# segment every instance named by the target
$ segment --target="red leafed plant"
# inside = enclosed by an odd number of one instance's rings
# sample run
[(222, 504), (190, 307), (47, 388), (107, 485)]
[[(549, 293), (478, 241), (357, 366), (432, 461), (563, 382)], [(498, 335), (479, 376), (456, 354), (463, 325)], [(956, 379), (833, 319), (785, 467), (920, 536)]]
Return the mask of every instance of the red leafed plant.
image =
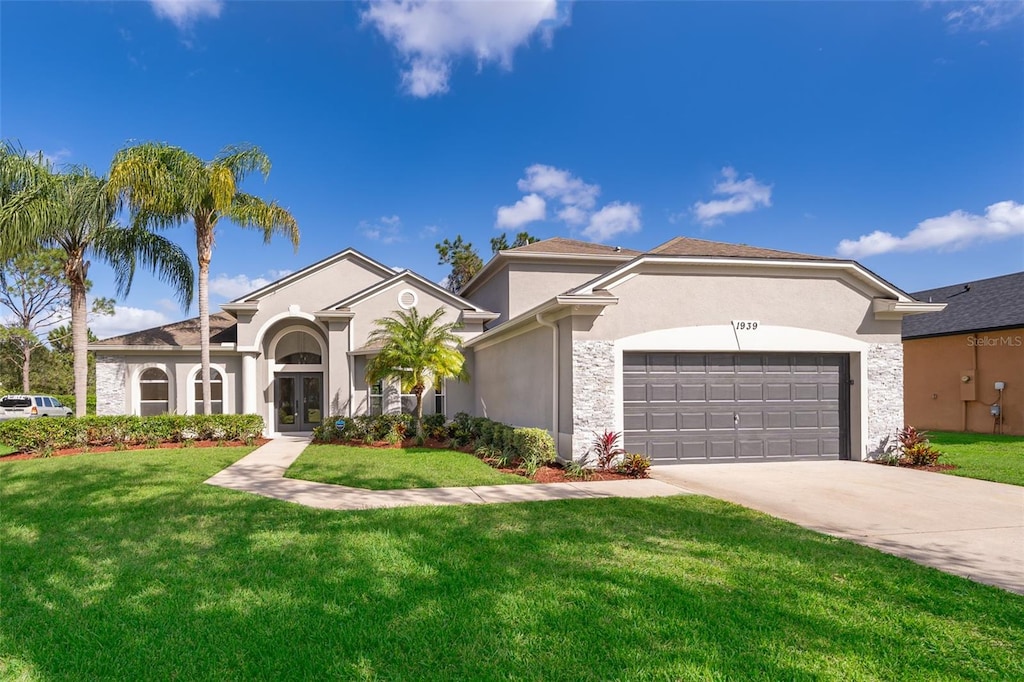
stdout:
[(624, 449), (620, 447), (621, 432), (616, 432), (607, 430), (600, 434), (596, 434), (592, 444), (591, 452), (595, 454), (596, 458), (596, 463), (599, 470), (606, 471), (611, 470), (615, 462), (618, 458), (626, 453)]

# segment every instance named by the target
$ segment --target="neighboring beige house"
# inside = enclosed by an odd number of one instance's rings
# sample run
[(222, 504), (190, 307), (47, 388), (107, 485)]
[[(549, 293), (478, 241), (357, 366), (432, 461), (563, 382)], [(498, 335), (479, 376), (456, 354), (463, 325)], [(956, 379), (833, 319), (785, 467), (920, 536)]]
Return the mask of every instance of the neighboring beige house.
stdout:
[[(398, 309), (445, 310), (445, 320), (459, 321), (471, 382), (449, 382), (427, 396), (427, 412), (467, 412), (515, 425), (541, 427), (555, 435), (561, 457), (585, 457), (595, 433), (608, 429), (623, 431), (626, 449), (651, 455), (656, 464), (717, 461), (769, 461), (783, 459), (864, 458), (903, 423), (902, 316), (942, 309), (942, 304), (920, 303), (855, 262), (679, 237), (644, 253), (555, 237), (497, 254), (457, 296), (408, 270), (397, 272), (350, 248), (230, 303), (212, 319), (215, 410), (262, 414), (269, 434), (307, 432), (328, 416), (409, 410), (412, 403), (392, 386), (366, 386), (365, 363), (375, 350), (365, 345), (374, 321)], [(194, 413), (200, 398), (198, 321), (194, 319), (91, 344), (96, 353), (99, 414)]]

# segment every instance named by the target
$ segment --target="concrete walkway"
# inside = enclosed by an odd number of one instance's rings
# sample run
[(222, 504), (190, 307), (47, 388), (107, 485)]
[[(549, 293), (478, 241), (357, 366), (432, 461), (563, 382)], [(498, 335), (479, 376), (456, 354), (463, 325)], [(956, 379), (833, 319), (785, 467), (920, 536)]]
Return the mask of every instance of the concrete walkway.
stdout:
[(1024, 487), (989, 482), (943, 474), (888, 467), (862, 462), (831, 461), (821, 462), (738, 463), (657, 467), (651, 473), (659, 480), (771, 514), (814, 530), (847, 539), (942, 570), (1024, 595)]
[(310, 442), (309, 438), (281, 437), (269, 442), (207, 480), (207, 484), (251, 493), (320, 509), (353, 510), (429, 505), (475, 504), (615, 497), (658, 497), (685, 494), (689, 492), (672, 484), (651, 479), (520, 485), (501, 485), (376, 491), (331, 484), (284, 478), (285, 472)]

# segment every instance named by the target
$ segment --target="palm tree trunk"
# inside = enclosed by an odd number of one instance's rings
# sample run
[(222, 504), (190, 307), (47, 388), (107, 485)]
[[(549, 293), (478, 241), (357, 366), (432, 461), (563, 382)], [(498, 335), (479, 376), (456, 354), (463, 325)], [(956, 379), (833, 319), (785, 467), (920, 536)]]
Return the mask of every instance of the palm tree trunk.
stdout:
[(203, 400), (203, 414), (210, 414), (212, 410), (211, 401), (210, 341), (209, 305), (208, 298), (208, 283), (209, 267), (212, 257), (213, 230), (203, 219), (196, 219), (197, 251), (199, 269), (198, 286), (198, 303), (200, 320), (201, 340), (201, 365)]
[(417, 438), (423, 438), (423, 390), (421, 389), (416, 392), (417, 403), (416, 404), (416, 434)]
[(70, 290), (74, 388), (75, 402), (75, 417), (86, 416), (88, 376), (88, 350), (86, 284), (86, 271), (88, 266), (82, 260), (82, 255), (71, 258), (65, 268)]

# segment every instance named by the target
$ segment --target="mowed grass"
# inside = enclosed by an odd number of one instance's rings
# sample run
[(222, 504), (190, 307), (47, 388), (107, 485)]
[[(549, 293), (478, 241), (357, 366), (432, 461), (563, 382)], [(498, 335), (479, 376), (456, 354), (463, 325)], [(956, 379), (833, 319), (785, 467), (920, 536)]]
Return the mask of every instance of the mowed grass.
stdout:
[(242, 455), (246, 449), (153, 450), (0, 463), (0, 661), (0, 678), (35, 680), (463, 679), (470, 680), (1024, 679), (1024, 598), (807, 530), (733, 505), (697, 496), (643, 500), (608, 499), (343, 512), (319, 510), (204, 485), (202, 481)]
[(508, 484), (528, 484), (533, 482), (524, 477), (502, 472), (484, 463), (473, 455), (456, 451), (421, 448), (398, 449), (353, 447), (336, 445), (310, 445), (286, 472), (286, 477), (377, 490)]
[(1, 444), (0, 445), (0, 456), (6, 455), (15, 452), (14, 448)]
[(959, 468), (942, 472), (949, 474), (1016, 485), (1024, 486), (1024, 437), (990, 434), (943, 432), (931, 432), (930, 436), (931, 442), (944, 454), (939, 463), (954, 464)]

